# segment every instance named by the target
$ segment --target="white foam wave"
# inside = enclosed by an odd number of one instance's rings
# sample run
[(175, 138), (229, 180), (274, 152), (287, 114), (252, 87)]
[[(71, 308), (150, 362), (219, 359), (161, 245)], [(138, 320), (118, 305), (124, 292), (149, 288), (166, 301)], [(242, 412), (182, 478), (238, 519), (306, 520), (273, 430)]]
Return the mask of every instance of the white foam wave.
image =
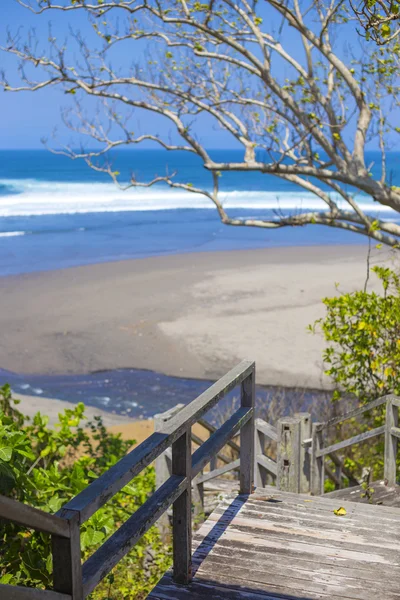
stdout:
[[(11, 180), (3, 179), (0, 183), (9, 188), (12, 193), (0, 196), (0, 217), (108, 212), (169, 210), (191, 208), (214, 209), (213, 203), (204, 196), (189, 192), (159, 187), (145, 189), (133, 188), (127, 191), (118, 190), (112, 183), (77, 183), (28, 180)], [(242, 191), (220, 193), (225, 209), (278, 210), (284, 212), (298, 210), (318, 210), (325, 209), (326, 205), (314, 195), (306, 192)], [(358, 199), (361, 208), (374, 213), (393, 212), (390, 208), (379, 205), (379, 207), (364, 195)], [(14, 234), (23, 234), (23, 232), (10, 232)], [(341, 200), (335, 198), (340, 205)]]
[(12, 232), (0, 232), (0, 238), (3, 238), (20, 236), (26, 235), (24, 231), (14, 231)]

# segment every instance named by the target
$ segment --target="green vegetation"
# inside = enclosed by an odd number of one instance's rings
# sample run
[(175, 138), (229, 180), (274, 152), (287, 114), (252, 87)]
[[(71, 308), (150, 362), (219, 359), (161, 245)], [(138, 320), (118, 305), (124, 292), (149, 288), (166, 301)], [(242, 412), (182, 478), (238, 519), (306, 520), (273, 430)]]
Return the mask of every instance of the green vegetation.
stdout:
[(372, 271), (377, 275), (382, 284), (382, 295), (372, 292), (358, 291), (323, 300), (327, 310), (326, 317), (316, 322), (321, 328), (329, 345), (324, 353), (324, 361), (329, 367), (326, 372), (333, 380), (337, 386), (333, 399), (340, 399), (345, 395), (352, 394), (363, 404), (376, 398), (392, 392), (400, 395), (400, 280), (397, 274), (389, 268), (373, 267)]
[[(382, 293), (359, 291), (344, 294), (323, 300), (327, 310), (325, 318), (319, 320), (310, 328), (313, 332), (317, 329), (322, 330), (328, 345), (324, 353), (324, 360), (328, 368), (325, 373), (333, 380), (336, 387), (333, 396), (333, 401), (340, 401), (342, 405), (338, 413), (346, 413), (349, 398), (356, 398), (357, 402), (362, 405), (390, 393), (400, 394), (400, 278), (392, 269), (381, 267), (374, 267), (370, 270), (375, 273), (382, 285)], [(378, 441), (347, 449), (346, 466), (360, 475), (363, 467), (371, 469), (374, 478), (382, 476), (383, 462), (383, 440), (376, 438)], [(384, 406), (370, 411), (366, 414), (365, 423), (358, 420), (349, 420), (334, 431), (333, 438), (337, 441), (345, 439), (374, 427), (384, 424)]]
[[(133, 444), (134, 440), (123, 441), (120, 436), (107, 432), (99, 416), (83, 430), (85, 406), (81, 403), (73, 410), (67, 410), (59, 416), (59, 421), (54, 428), (48, 427), (48, 418), (38, 412), (31, 423), (16, 408), (17, 401), (12, 399), (11, 388), (7, 385), (0, 389), (0, 493), (50, 513), (55, 513), (69, 500), (120, 459)], [(34, 532), (5, 521), (0, 521), (0, 583), (52, 588), (52, 564), (50, 536)], [(91, 600), (139, 600), (145, 597), (169, 565), (169, 550), (162, 545), (156, 528), (152, 528), (129, 554), (90, 596)], [(136, 478), (81, 527), (81, 547), (83, 560), (93, 553), (110, 534), (132, 515), (154, 490), (155, 480), (153, 467)]]

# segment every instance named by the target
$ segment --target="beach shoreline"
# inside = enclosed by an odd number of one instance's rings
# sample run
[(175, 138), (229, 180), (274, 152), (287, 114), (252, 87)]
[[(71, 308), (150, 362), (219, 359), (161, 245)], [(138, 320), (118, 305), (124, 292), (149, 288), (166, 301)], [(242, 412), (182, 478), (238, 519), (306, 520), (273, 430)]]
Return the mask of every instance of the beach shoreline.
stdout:
[[(334, 284), (339, 281), (341, 291), (361, 289), (365, 282), (367, 247), (353, 246), (309, 246), (161, 256), (4, 277), (0, 279), (0, 368), (19, 373), (87, 373), (100, 370), (130, 368), (147, 369), (173, 376), (215, 380), (243, 359), (255, 359), (257, 364), (258, 384), (325, 389), (329, 384), (323, 374), (322, 353), (324, 345), (321, 336), (308, 334), (305, 327), (324, 315), (321, 297), (338, 294)], [(388, 261), (388, 251), (372, 249), (371, 264)], [(369, 289), (379, 289), (375, 277), (370, 278)]]

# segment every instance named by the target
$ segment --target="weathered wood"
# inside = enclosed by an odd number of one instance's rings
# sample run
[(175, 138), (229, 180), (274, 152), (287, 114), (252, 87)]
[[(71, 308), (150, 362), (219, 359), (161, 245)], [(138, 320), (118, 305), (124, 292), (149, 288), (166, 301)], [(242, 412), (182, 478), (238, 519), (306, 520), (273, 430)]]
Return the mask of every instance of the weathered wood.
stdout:
[[(220, 452), (218, 452), (216, 456), (210, 462), (210, 466), (215, 460), (219, 459), (226, 464), (229, 464), (232, 460), (232, 458)], [(192, 432), (191, 437), (193, 442), (200, 446), (206, 441), (204, 440), (203, 440)], [(229, 440), (226, 445), (227, 446), (229, 446)]]
[(299, 467), (300, 471), (299, 476), (299, 493), (309, 493), (311, 484), (311, 457), (306, 447), (301, 443), (305, 440), (309, 439), (311, 436), (311, 427), (312, 425), (311, 414), (306, 412), (297, 412), (294, 416), (300, 420), (300, 447), (299, 451), (300, 455), (299, 460)]
[(310, 490), (312, 495), (322, 495), (324, 492), (324, 456), (319, 454), (322, 450), (323, 442), (322, 432), (323, 424), (319, 423), (312, 423), (312, 436), (311, 459), (311, 483)]
[(192, 469), (191, 442), (190, 430), (189, 426), (186, 431), (172, 446), (172, 471), (173, 475), (182, 476), (186, 478), (186, 482), (185, 489), (173, 503), (173, 522), (172, 527), (173, 549), (173, 574), (175, 582), (181, 584), (188, 584), (192, 577), (192, 559), (191, 540), (192, 536), (191, 513), (191, 491)]
[(67, 522), (59, 517), (45, 512), (24, 504), (13, 499), (0, 495), (0, 517), (27, 527), (50, 534), (54, 534), (63, 537), (69, 537), (70, 533), (70, 529)]
[[(215, 432), (217, 428), (204, 419), (199, 419), (197, 423), (206, 429), (211, 433)], [(227, 445), (232, 448), (235, 452), (240, 453), (240, 447), (237, 443), (232, 440), (230, 440)]]
[(131, 549), (159, 518), (159, 516), (187, 489), (187, 479), (183, 476), (172, 475), (106, 542), (83, 564), (83, 574), (84, 596), (86, 597), (97, 585)]
[(253, 414), (253, 408), (239, 408), (219, 429), (194, 452), (192, 459), (192, 472), (193, 476), (196, 476), (219, 450), (226, 445), (227, 441), (237, 432), (241, 430), (251, 419)]
[(1, 600), (72, 600), (71, 596), (67, 594), (63, 594), (49, 590), (44, 590), (19, 586), (15, 586), (3, 584), (0, 584), (0, 596)]
[(204, 484), (201, 478), (203, 472), (201, 470), (199, 475), (192, 479), (192, 498), (193, 512), (193, 516), (197, 524), (204, 519), (205, 513), (204, 490)]
[(278, 434), (277, 451), (277, 487), (281, 490), (295, 492), (299, 492), (300, 478), (300, 447), (301, 443), (300, 434), (300, 419), (293, 417), (286, 417), (279, 419), (277, 429)]
[[(171, 448), (168, 448), (156, 458), (155, 463), (156, 489), (159, 489), (169, 478), (171, 474), (171, 459), (172, 457)], [(167, 422), (184, 407), (184, 404), (178, 404), (167, 411), (154, 415), (154, 431), (162, 431), (165, 424)], [(167, 512), (164, 512), (160, 517), (157, 523), (157, 525), (161, 538), (164, 542), (168, 541), (170, 534), (170, 527), (169, 516)]]
[(393, 435), (392, 431), (398, 427), (398, 417), (399, 407), (393, 404), (392, 399), (388, 399), (386, 407), (385, 438), (384, 463), (384, 476), (388, 483), (388, 485), (394, 485), (396, 482), (396, 468), (398, 445), (398, 439), (396, 435)]
[(400, 438), (400, 428), (398, 427), (392, 427), (391, 430), (391, 435), (397, 437), (395, 438)]
[(203, 474), (198, 477), (199, 481), (203, 483), (211, 480), (218, 477), (231, 471), (240, 469), (240, 459), (231, 462), (219, 468), (209, 472)]
[(166, 425), (165, 431), (169, 433), (180, 432), (182, 427), (191, 426), (198, 421), (207, 412), (217, 404), (219, 400), (241, 383), (254, 372), (255, 367), (254, 362), (248, 361), (244, 361), (234, 368), (184, 408), (174, 417)]
[(362, 415), (366, 412), (384, 404), (389, 400), (393, 399), (393, 402), (400, 401), (395, 395), (389, 394), (368, 403), (359, 408), (355, 409), (337, 417), (331, 419), (321, 424), (323, 429), (339, 424), (346, 420), (357, 417)]
[(277, 441), (278, 439), (277, 429), (269, 423), (258, 417), (255, 421), (255, 425), (256, 429), (262, 433), (267, 437), (274, 441)]
[[(256, 462), (260, 465), (267, 471), (271, 474), (276, 477), (277, 475), (277, 465), (275, 461), (265, 455), (261, 455), (260, 454), (256, 455)], [(264, 484), (263, 486), (260, 487), (264, 487)]]
[(73, 600), (83, 600), (82, 566), (81, 561), (80, 534), (79, 519), (78, 514), (64, 510), (62, 514), (68, 524), (70, 531), (70, 538), (60, 537), (53, 534), (51, 539), (52, 545), (53, 569), (53, 586), (55, 591), (64, 594), (69, 594)]
[[(195, 535), (193, 561), (195, 575), (190, 587), (176, 586), (168, 573), (149, 595), (149, 600), (261, 600), (365, 600), (366, 596), (387, 600), (399, 600), (400, 564), (398, 558), (400, 551), (400, 520), (395, 509), (353, 503), (335, 499), (329, 500), (326, 496), (311, 498), (307, 495), (282, 492), (270, 486), (245, 498), (226, 498)], [(343, 503), (347, 513), (342, 517), (336, 516), (332, 511)], [(387, 525), (383, 525), (381, 514), (387, 519)], [(391, 536), (392, 528), (396, 533)]]
[(367, 440), (371, 438), (385, 433), (385, 426), (381, 426), (371, 430), (358, 435), (343, 441), (321, 449), (317, 451), (317, 457), (324, 456), (342, 449)]
[(66, 509), (75, 511), (79, 513), (80, 524), (84, 522), (146, 467), (151, 463), (209, 410), (216, 405), (218, 401), (250, 375), (254, 373), (254, 363), (249, 361), (243, 361), (184, 408), (163, 425), (163, 432), (156, 431), (106, 472), (65, 505)]
[(254, 433), (255, 437), (254, 444), (255, 459), (254, 470), (254, 481), (256, 487), (263, 487), (266, 485), (267, 477), (267, 473), (265, 469), (261, 463), (258, 459), (259, 456), (264, 456), (265, 446), (265, 436), (262, 432), (258, 430), (256, 425)]
[[(326, 497), (333, 498), (338, 498), (360, 503), (385, 506), (400, 507), (400, 486), (396, 485), (390, 486), (386, 484), (384, 480), (371, 482), (370, 486), (374, 491), (369, 495), (366, 494), (365, 488), (361, 485), (335, 491), (325, 495)], [(391, 533), (385, 530), (384, 529), (383, 534), (387, 538)]]
[(336, 467), (339, 467), (343, 475), (348, 478), (350, 487), (351, 486), (356, 486), (361, 484), (361, 483), (354, 475), (344, 464), (342, 460), (334, 453), (333, 452), (328, 454), (328, 456), (332, 461)]
[(240, 433), (240, 494), (251, 494), (253, 490), (254, 476), (254, 445), (255, 417), (254, 413), (255, 399), (255, 364), (249, 373), (246, 379), (241, 382), (241, 411), (248, 411), (250, 418), (241, 426)]

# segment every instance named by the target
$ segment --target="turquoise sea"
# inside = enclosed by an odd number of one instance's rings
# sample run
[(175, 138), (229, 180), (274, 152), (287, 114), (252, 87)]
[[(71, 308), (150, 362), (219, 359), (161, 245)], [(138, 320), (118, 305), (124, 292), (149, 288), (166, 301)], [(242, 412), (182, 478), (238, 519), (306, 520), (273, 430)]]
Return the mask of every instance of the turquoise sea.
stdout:
[[(212, 204), (204, 197), (174, 190), (162, 185), (121, 192), (105, 175), (94, 172), (83, 162), (52, 154), (46, 150), (22, 151), (0, 151), (0, 275), (55, 269), (78, 265), (165, 254), (293, 245), (340, 244), (366, 244), (364, 237), (323, 227), (309, 226), (301, 229), (287, 228), (273, 231), (222, 226)], [(323, 207), (321, 201), (291, 184), (275, 177), (258, 173), (223, 174), (221, 181), (221, 196), (229, 214), (240, 217), (272, 217), (278, 209), (283, 214)], [(154, 176), (177, 171), (178, 180), (211, 189), (211, 178), (196, 156), (185, 153), (167, 153), (161, 150), (122, 151), (112, 156), (113, 168), (121, 172), (122, 182), (127, 181), (132, 171), (139, 180), (150, 181)], [(383, 218), (398, 219), (398, 215), (374, 203), (365, 195), (358, 199), (363, 207)], [(400, 185), (400, 153), (389, 153), (388, 170), (392, 184)], [(241, 152), (234, 150), (216, 150), (211, 153), (218, 160), (241, 160)], [(367, 158), (374, 172), (379, 173), (379, 154), (371, 152)]]

